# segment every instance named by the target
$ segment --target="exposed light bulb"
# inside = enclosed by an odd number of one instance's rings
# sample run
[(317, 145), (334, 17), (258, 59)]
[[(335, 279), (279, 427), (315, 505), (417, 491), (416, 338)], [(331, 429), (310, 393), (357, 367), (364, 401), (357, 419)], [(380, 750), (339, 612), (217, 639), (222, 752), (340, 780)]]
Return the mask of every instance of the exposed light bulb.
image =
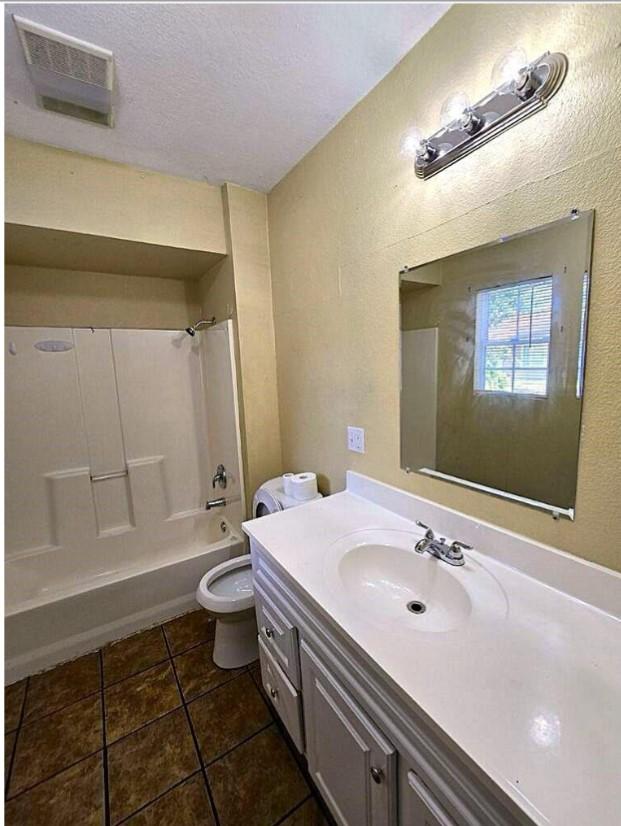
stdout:
[(523, 71), (528, 63), (527, 55), (524, 49), (518, 47), (514, 47), (498, 59), (494, 65), (491, 77), (493, 88), (498, 89), (511, 83), (518, 83), (523, 75)]
[(422, 131), (415, 126), (412, 126), (403, 134), (400, 145), (400, 152), (401, 156), (415, 160), (417, 156), (419, 156), (423, 150), (424, 144), (424, 137)]
[(457, 92), (450, 95), (443, 103), (440, 114), (440, 122), (442, 127), (448, 127), (461, 119), (464, 112), (470, 109), (470, 102), (468, 96), (463, 92)]

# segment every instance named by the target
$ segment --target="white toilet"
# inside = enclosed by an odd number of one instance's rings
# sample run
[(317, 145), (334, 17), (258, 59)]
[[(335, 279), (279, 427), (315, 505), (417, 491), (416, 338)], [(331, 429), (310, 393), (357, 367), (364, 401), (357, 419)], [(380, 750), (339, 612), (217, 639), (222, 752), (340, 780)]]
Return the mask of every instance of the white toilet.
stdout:
[(216, 615), (216, 629), (213, 656), (214, 661), (220, 668), (233, 669), (246, 665), (258, 658), (257, 627), (254, 606), (254, 597), (250, 554), (246, 554), (215, 566), (203, 576), (197, 589), (196, 597), (198, 602), (212, 614)]
[[(254, 596), (250, 553), (224, 562), (211, 569), (202, 577), (196, 592), (196, 600), (216, 618), (216, 629), (213, 656), (214, 663), (223, 669), (232, 669), (244, 666), (258, 659), (258, 634), (254, 604)], [(257, 518), (305, 503), (285, 495), (281, 476), (262, 484), (254, 495), (252, 517)], [(322, 498), (320, 493), (314, 498)]]

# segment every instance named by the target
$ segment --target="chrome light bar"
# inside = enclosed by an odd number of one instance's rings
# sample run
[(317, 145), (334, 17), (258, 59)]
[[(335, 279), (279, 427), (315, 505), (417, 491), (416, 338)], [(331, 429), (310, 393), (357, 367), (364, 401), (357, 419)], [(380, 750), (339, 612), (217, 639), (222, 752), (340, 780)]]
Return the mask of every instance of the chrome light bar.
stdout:
[(421, 140), (416, 152), (415, 171), (417, 177), (423, 179), (431, 177), (544, 107), (560, 88), (567, 73), (568, 63), (565, 54), (548, 52), (519, 71), (518, 75), (492, 91), (477, 103), (464, 109), (455, 120), (443, 127), (428, 138)]

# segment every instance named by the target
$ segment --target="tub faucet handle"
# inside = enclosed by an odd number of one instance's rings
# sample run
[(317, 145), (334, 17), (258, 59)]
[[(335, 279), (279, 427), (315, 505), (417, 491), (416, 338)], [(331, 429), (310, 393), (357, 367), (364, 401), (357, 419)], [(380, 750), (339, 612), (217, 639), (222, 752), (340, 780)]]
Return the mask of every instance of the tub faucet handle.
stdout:
[(227, 473), (224, 464), (218, 464), (216, 472), (212, 478), (212, 488), (215, 489), (217, 483), (224, 490), (227, 486)]

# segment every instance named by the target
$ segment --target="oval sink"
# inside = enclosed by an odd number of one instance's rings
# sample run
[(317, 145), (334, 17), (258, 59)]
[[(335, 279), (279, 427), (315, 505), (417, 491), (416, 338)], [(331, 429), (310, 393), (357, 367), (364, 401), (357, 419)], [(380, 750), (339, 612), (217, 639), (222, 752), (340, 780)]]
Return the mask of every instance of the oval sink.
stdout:
[(496, 581), (485, 568), (468, 557), (465, 566), (452, 567), (427, 553), (422, 555), (415, 552), (413, 547), (422, 534), (408, 531), (369, 529), (347, 534), (332, 545), (326, 558), (325, 575), (330, 577), (332, 588), (374, 622), (384, 625), (400, 626), (404, 629), (428, 632), (445, 632), (466, 626), (472, 615), (480, 610), (506, 610), (504, 593)]

